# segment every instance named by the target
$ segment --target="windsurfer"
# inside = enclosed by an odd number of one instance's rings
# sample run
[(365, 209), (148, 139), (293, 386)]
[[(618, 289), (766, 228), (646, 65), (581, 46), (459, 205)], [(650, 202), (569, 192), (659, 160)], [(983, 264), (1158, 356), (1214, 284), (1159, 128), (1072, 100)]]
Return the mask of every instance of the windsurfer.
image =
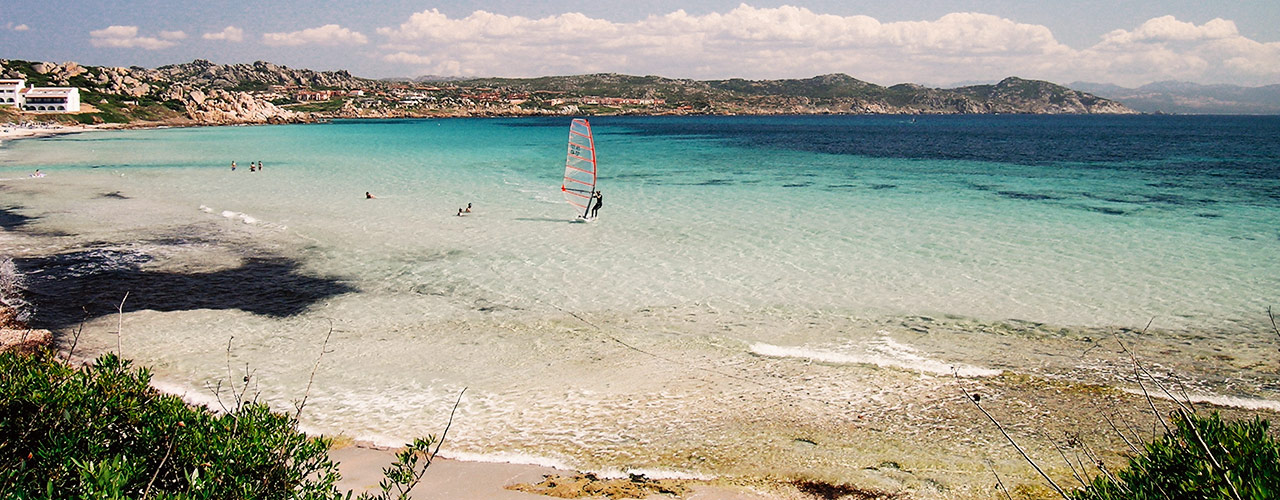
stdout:
[(603, 206), (603, 202), (602, 193), (598, 191), (594, 196), (595, 200), (594, 206), (592, 207), (591, 214), (591, 218), (595, 218), (599, 209)]

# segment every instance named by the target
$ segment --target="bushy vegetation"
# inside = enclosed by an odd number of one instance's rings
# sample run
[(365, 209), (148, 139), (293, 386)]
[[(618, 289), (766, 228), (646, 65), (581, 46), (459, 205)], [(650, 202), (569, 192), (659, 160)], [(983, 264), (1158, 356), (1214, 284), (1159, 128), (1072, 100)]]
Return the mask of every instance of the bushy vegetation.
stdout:
[(1256, 500), (1280, 498), (1280, 443), (1268, 432), (1269, 422), (1258, 418), (1252, 420), (1224, 422), (1216, 412), (1205, 416), (1178, 410), (1175, 414), (1176, 427), (1157, 440), (1147, 444), (1143, 453), (1131, 458), (1128, 467), (1111, 477), (1106, 475), (1096, 477), (1087, 488), (1069, 494), (1073, 500), (1211, 499), (1234, 500)]
[(336, 466), (327, 456), (329, 442), (323, 438), (311, 438), (297, 431), (294, 421), (258, 403), (242, 403), (228, 413), (218, 414), (189, 406), (175, 396), (161, 394), (147, 386), (151, 376), (147, 369), (132, 369), (129, 362), (109, 353), (78, 370), (61, 362), (47, 349), (32, 355), (0, 353), (0, 483), (0, 495), (9, 498), (139, 498), (149, 495), (188, 498), (339, 498), (333, 483), (339, 478)]
[[(0, 353), (0, 498), (29, 499), (79, 498), (94, 499), (155, 498), (188, 499), (350, 499), (352, 492), (340, 493), (335, 486), (339, 476), (337, 465), (328, 457), (329, 439), (299, 433), (295, 418), (273, 412), (264, 404), (243, 400), (223, 414), (188, 405), (175, 396), (161, 394), (148, 386), (152, 374), (111, 353), (102, 356), (92, 363), (76, 369), (64, 363), (48, 348), (32, 354)], [(398, 456), (379, 494), (360, 496), (369, 499), (405, 498), (436, 454), (428, 448), (437, 441), (431, 437), (417, 440)]]

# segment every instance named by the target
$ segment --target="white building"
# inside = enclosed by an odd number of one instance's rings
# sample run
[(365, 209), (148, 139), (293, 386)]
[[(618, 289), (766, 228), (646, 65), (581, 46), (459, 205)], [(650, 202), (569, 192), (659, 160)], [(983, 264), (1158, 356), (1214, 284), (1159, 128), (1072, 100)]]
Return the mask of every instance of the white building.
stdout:
[(80, 111), (80, 101), (78, 88), (72, 87), (32, 87), (21, 93), (20, 99), (22, 110), (30, 112), (55, 112), (72, 113)]
[(0, 79), (0, 105), (8, 106), (21, 107), (22, 92), (26, 83), (24, 79)]

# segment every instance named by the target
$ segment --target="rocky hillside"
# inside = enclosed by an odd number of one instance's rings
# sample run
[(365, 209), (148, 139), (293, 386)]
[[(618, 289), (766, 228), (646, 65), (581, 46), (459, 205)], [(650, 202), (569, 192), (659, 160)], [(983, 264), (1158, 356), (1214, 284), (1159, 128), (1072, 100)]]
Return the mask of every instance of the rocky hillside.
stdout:
[(263, 62), (251, 64), (221, 65), (202, 60), (152, 69), (136, 67), (105, 67), (83, 66), (73, 62), (58, 63), (0, 60), (0, 78), (25, 78), (29, 84), (41, 86), (73, 86), (81, 88), (81, 101), (85, 112), (73, 117), (85, 123), (115, 122), (120, 123), (213, 124), (275, 123), (309, 121), (311, 116), (282, 108), (249, 92), (275, 85), (321, 88), (369, 84), (369, 80), (358, 79), (345, 72), (317, 72), (309, 70), (295, 70)]
[(1048, 82), (1008, 78), (997, 84), (944, 89), (905, 84), (884, 87), (841, 74), (825, 75), (807, 79), (761, 80), (695, 80), (613, 74), (602, 74), (516, 79), (495, 78), (428, 82), (386, 82), (355, 77), (344, 71), (323, 72), (289, 68), (265, 62), (224, 65), (202, 60), (156, 68), (82, 66), (78, 64), (0, 60), (0, 78), (24, 78), (36, 86), (79, 86), (85, 112), (75, 115), (44, 115), (44, 119), (76, 120), (86, 123), (114, 122), (134, 124), (228, 124), (297, 122), (339, 117), (490, 116), (573, 114), (921, 114), (1008, 113), (1063, 114), (1134, 113), (1122, 104)]
[(1046, 114), (1079, 113), (1098, 114), (1127, 114), (1136, 112), (1120, 103), (1044, 81), (1026, 80), (1014, 77), (1009, 77), (994, 85), (982, 85), (957, 88), (954, 92), (983, 101), (986, 105), (986, 112), (997, 113), (1025, 113)]
[(206, 60), (196, 60), (190, 63), (163, 66), (149, 72), (154, 79), (165, 80), (182, 83), (196, 89), (254, 90), (263, 90), (272, 85), (305, 87), (318, 90), (332, 89), (363, 88), (375, 83), (370, 80), (354, 77), (346, 71), (320, 72), (304, 69), (293, 69), (261, 61), (248, 64), (219, 65)]

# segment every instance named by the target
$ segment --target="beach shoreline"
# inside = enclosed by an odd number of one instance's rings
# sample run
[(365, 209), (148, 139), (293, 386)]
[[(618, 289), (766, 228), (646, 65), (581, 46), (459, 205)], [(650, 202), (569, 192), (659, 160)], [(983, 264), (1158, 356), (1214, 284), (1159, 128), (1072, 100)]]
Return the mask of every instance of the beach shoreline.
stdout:
[(0, 123), (0, 147), (15, 141), (46, 138), (59, 136), (101, 131), (131, 129), (150, 129), (168, 126), (162, 123), (146, 124), (118, 124), (112, 123), (87, 125), (83, 124), (67, 125), (54, 122), (45, 122), (41, 123)]
[[(644, 480), (639, 477), (616, 478), (600, 476), (594, 473), (529, 464), (495, 461), (473, 461), (439, 456), (433, 461), (410, 496), (417, 500), (437, 499), (476, 500), (530, 500), (549, 496), (526, 491), (551, 477), (553, 482), (572, 483), (576, 477), (581, 484), (572, 485), (573, 490), (562, 487), (553, 497), (575, 492), (582, 497), (599, 498), (599, 493), (593, 494), (586, 489), (605, 488), (608, 483), (630, 483)], [(337, 484), (339, 491), (377, 492), (379, 483), (384, 478), (383, 469), (394, 463), (397, 450), (366, 442), (356, 442), (331, 447), (329, 455), (338, 465), (342, 478)], [(677, 484), (688, 490), (678, 498), (690, 500), (791, 500), (805, 497), (785, 492), (779, 484), (771, 488), (763, 482), (757, 486), (731, 484), (716, 480), (683, 480), (663, 480), (668, 484)], [(645, 498), (670, 498), (670, 495), (659, 495), (655, 493)], [(581, 478), (591, 478), (592, 486), (587, 486)]]
[[(550, 496), (597, 497), (601, 489), (650, 482), (642, 476), (619, 477), (541, 465), (503, 461), (464, 460), (440, 455), (434, 459), (409, 497), (418, 500), (438, 499), (465, 500), (530, 500)], [(334, 485), (340, 492), (377, 493), (381, 482), (385, 477), (384, 469), (391, 466), (402, 448), (388, 447), (365, 441), (355, 441), (308, 433), (316, 437), (332, 438), (328, 455), (337, 465), (342, 478)], [(757, 487), (719, 482), (714, 479), (659, 479), (663, 484), (674, 486), (684, 492), (678, 497), (690, 500), (789, 500), (802, 497), (784, 494), (780, 486), (761, 482)], [(22, 352), (56, 346), (53, 333), (47, 330), (31, 328), (15, 320), (16, 309), (0, 302), (0, 317), (5, 319), (0, 326), (0, 352), (11, 350)], [(152, 381), (152, 388), (160, 392), (180, 397), (193, 407), (203, 408), (207, 407)], [(560, 483), (556, 491), (545, 494), (530, 492), (546, 485)], [(76, 357), (78, 362), (90, 361)]]
[(79, 133), (107, 128), (102, 126), (80, 125), (71, 126), (65, 125), (42, 124), (33, 126), (8, 123), (0, 126), (0, 144), (9, 141)]

